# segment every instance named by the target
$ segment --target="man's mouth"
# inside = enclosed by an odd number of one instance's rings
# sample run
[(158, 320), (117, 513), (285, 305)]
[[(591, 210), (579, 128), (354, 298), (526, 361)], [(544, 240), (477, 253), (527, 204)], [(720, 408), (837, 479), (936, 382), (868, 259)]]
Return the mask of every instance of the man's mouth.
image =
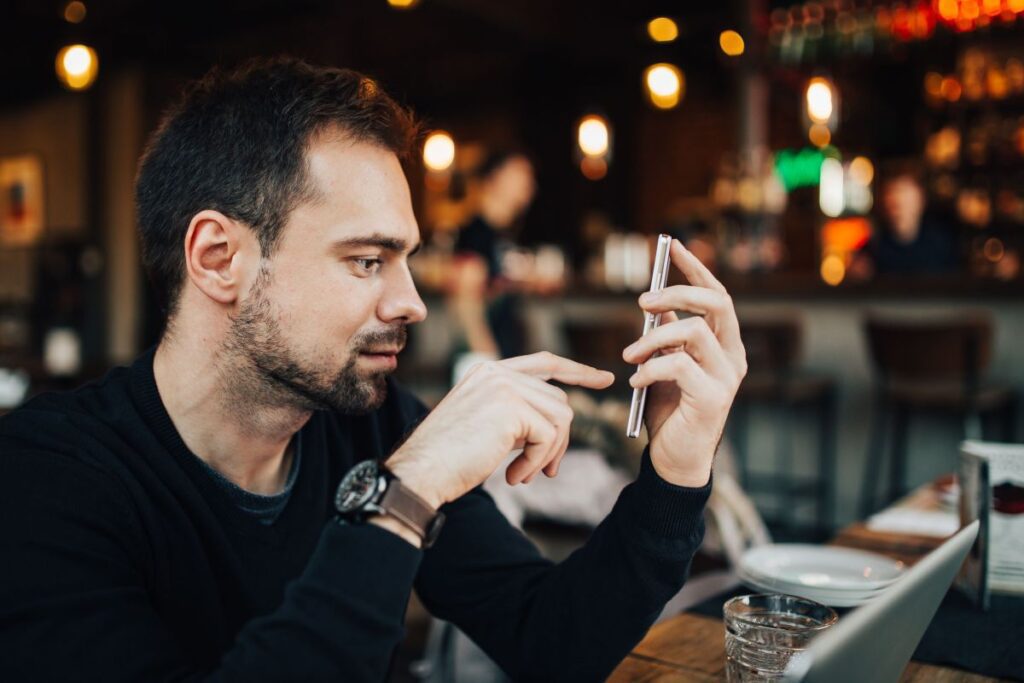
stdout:
[(402, 349), (399, 347), (386, 347), (388, 348), (369, 349), (365, 349), (359, 352), (360, 357), (373, 363), (392, 368), (397, 367), (397, 356)]
[(365, 355), (389, 355), (396, 356), (401, 352), (402, 348), (400, 347), (381, 347), (383, 348), (369, 349), (365, 349), (359, 352)]

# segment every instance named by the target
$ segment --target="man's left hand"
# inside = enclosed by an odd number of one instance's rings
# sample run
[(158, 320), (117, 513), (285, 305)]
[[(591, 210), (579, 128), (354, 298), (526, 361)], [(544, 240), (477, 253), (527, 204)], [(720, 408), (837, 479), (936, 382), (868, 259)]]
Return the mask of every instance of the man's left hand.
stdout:
[[(647, 312), (662, 314), (661, 325), (626, 348), (622, 357), (628, 362), (642, 365), (630, 379), (631, 387), (648, 387), (645, 417), (652, 463), (658, 474), (668, 482), (681, 486), (700, 487), (708, 483), (712, 462), (734, 398), (747, 369), (746, 356), (733, 303), (725, 288), (697, 258), (674, 239), (670, 248), (671, 262), (684, 274), (690, 284), (668, 287), (657, 293), (647, 293), (640, 298), (640, 306)], [(693, 315), (681, 319), (675, 314), (676, 310)]]

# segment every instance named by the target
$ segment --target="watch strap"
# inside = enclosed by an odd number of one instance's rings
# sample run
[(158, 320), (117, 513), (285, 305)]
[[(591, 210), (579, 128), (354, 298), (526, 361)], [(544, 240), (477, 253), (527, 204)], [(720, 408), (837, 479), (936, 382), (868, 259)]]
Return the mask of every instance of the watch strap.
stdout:
[(377, 504), (388, 515), (392, 516), (419, 535), (424, 542), (424, 547), (428, 547), (434, 536), (432, 532), (438, 518), (441, 514), (411, 490), (403, 485), (398, 478), (391, 476), (386, 490)]

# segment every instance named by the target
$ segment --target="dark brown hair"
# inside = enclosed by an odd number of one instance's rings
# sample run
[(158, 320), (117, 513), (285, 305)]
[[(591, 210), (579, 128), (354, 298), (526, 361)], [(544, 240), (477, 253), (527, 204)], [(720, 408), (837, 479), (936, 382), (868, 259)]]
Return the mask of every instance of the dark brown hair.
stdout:
[(143, 260), (148, 275), (169, 315), (174, 312), (185, 276), (183, 241), (193, 215), (210, 208), (252, 227), (265, 256), (272, 254), (289, 214), (298, 204), (316, 197), (307, 175), (306, 150), (313, 136), (335, 125), (350, 138), (383, 146), (408, 160), (420, 131), (412, 113), (386, 94), (373, 80), (352, 70), (312, 65), (292, 57), (254, 60), (235, 70), (215, 69), (186, 88), (180, 101), (165, 113), (140, 162), (135, 191)]

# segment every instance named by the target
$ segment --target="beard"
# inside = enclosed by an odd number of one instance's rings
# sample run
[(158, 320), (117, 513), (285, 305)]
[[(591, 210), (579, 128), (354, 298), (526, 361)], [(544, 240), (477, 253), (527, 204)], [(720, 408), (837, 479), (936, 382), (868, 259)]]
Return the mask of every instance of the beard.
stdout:
[(321, 357), (304, 357), (285, 341), (273, 302), (265, 295), (271, 274), (264, 268), (253, 286), (251, 293), (232, 322), (225, 348), (231, 370), (225, 374), (224, 381), (231, 383), (231, 393), (246, 402), (272, 406), (286, 406), (301, 410), (329, 410), (344, 414), (365, 414), (380, 407), (387, 397), (387, 377), (392, 370), (361, 372), (356, 364), (359, 352), (382, 347), (403, 347), (406, 340), (406, 325), (401, 323), (358, 335), (352, 340), (348, 358), (339, 370), (331, 353), (327, 352)]

